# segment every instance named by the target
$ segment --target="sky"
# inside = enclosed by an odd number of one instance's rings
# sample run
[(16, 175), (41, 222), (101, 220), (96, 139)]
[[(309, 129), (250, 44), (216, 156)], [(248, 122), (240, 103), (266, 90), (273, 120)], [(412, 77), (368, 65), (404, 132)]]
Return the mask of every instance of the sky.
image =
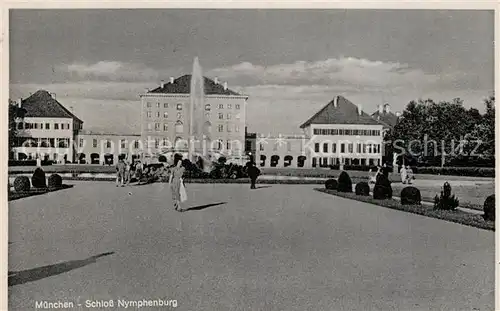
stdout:
[(40, 89), (55, 93), (58, 100), (83, 120), (85, 129), (126, 133), (139, 133), (140, 94), (159, 85), (160, 81), (190, 73), (194, 57), (198, 56), (205, 76), (227, 82), (230, 89), (248, 95), (247, 120), (249, 131), (276, 134), (300, 133), (299, 125), (339, 94), (362, 106), (367, 113), (374, 112), (379, 104), (390, 103), (392, 111), (402, 111), (410, 100), (431, 98), (436, 101), (463, 99), (466, 107), (484, 108), (483, 99), (494, 93), (494, 11), (410, 10), (233, 10), (140, 9), (126, 10), (10, 10), (10, 98), (27, 97)]

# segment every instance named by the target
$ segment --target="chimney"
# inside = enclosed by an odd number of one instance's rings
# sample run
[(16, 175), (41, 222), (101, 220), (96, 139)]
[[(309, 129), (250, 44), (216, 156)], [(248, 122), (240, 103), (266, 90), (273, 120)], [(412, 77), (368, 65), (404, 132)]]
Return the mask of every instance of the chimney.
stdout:
[(54, 99), (56, 99), (56, 93), (50, 93), (51, 97)]
[(164, 80), (161, 80), (160, 86), (162, 87), (160, 88), (164, 88), (165, 84)]
[(384, 110), (383, 105), (378, 105), (378, 110), (379, 114), (383, 114)]
[(173, 84), (174, 82), (174, 77), (170, 77), (170, 84)]
[(218, 77), (215, 77), (214, 79), (214, 83), (218, 85), (219, 83)]
[(334, 107), (337, 108), (338, 106), (338, 96), (335, 96), (333, 100), (334, 102)]
[(384, 106), (384, 109), (385, 113), (389, 113), (390, 111), (390, 106), (387, 102)]
[(20, 98), (17, 100), (17, 104), (18, 108), (21, 108), (22, 106), (22, 98)]
[(357, 104), (358, 110), (357, 108), (358, 112), (358, 116), (359, 114), (361, 117), (362, 113), (362, 105), (361, 104)]
[(224, 90), (227, 90), (228, 86), (228, 83), (226, 82), (224, 82)]

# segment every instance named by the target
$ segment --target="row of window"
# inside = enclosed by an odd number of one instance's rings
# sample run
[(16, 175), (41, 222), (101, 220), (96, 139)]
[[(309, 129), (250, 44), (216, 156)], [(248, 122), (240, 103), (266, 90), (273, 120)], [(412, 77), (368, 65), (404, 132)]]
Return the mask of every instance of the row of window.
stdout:
[[(287, 150), (287, 151), (291, 151), (291, 143), (287, 141), (285, 142), (275, 142), (273, 146), (273, 151), (277, 151), (280, 144), (286, 144)], [(260, 143), (259, 146), (260, 151), (264, 151), (264, 144)]]
[[(160, 123), (148, 123), (147, 126), (147, 131), (150, 131), (149, 132), (153, 131), (153, 127), (154, 127), (154, 131), (158, 131), (157, 132), (162, 130), (162, 124)], [(228, 132), (232, 132), (233, 128), (233, 125), (229, 124), (225, 126), (223, 124), (219, 124), (218, 127), (218, 132), (224, 132), (224, 128), (226, 128), (227, 133)], [(183, 133), (184, 131), (184, 126), (182, 122), (178, 120), (175, 124), (175, 132), (178, 133)], [(168, 133), (169, 127), (167, 123), (163, 123), (163, 131)], [(207, 123), (206, 122), (205, 127), (205, 128), (207, 132), (211, 132), (211, 124)], [(234, 131), (236, 132), (240, 132), (240, 129), (239, 125), (234, 125)]]
[[(107, 148), (111, 148), (113, 141), (111, 140), (107, 140), (104, 142), (104, 146)], [(126, 140), (122, 139), (121, 141), (120, 139), (120, 147), (124, 149), (125, 147), (126, 149)], [(98, 146), (98, 140), (94, 138), (92, 144), (93, 148), (97, 148)], [(84, 147), (84, 139), (80, 139), (79, 142), (79, 148)], [(134, 141), (134, 148), (138, 149), (139, 147), (139, 141), (135, 140)]]
[[(356, 143), (356, 152), (359, 153), (377, 154), (380, 153), (381, 144), (372, 144)], [(354, 144), (352, 143), (344, 144), (346, 143), (340, 143), (340, 153), (354, 153)], [(323, 153), (337, 153), (337, 144), (333, 142), (331, 149), (329, 149), (329, 144), (324, 142), (322, 150)], [(315, 143), (315, 152), (318, 153), (320, 152), (320, 143)]]
[[(183, 108), (183, 104), (181, 103), (177, 103), (175, 107), (176, 107), (177, 110), (182, 110)], [(206, 111), (210, 111), (211, 109), (211, 105), (209, 104), (205, 104), (205, 109)], [(147, 108), (151, 108), (153, 107), (153, 103), (151, 102), (147, 102), (146, 105)], [(163, 103), (163, 108), (166, 109), (167, 109), (170, 107), (169, 103)], [(160, 109), (162, 106), (162, 104), (159, 102), (156, 103), (156, 108)], [(224, 109), (224, 104), (218, 104), (218, 109)], [(235, 104), (235, 109), (239, 110), (240, 108), (240, 104)], [(232, 109), (232, 104), (228, 103), (230, 104), (227, 104), (227, 109)]]
[(313, 131), (314, 135), (335, 135), (356, 136), (380, 136), (381, 132), (380, 130), (373, 130), (341, 129), (314, 129)]
[(17, 125), (17, 129), (29, 129), (52, 130), (50, 129), (59, 130), (69, 130), (70, 128), (70, 124), (68, 123), (53, 123), (51, 127), (51, 123), (37, 123), (19, 122)]
[[(171, 145), (168, 139), (164, 139), (156, 138), (154, 140), (154, 148), (159, 148), (160, 146), (165, 147), (170, 147)], [(187, 142), (180, 137), (177, 137), (174, 144), (174, 147), (187, 149), (189, 147), (188, 146)], [(213, 148), (216, 150), (222, 150), (224, 145), (224, 144), (223, 140), (215, 140)], [(235, 146), (235, 148), (233, 149), (238, 149), (237, 145), (234, 145), (234, 144), (232, 140), (227, 140), (225, 144), (227, 150), (231, 150), (233, 146)], [(209, 147), (211, 146), (206, 146)]]
[(68, 148), (70, 144), (70, 138), (40, 138), (20, 137), (16, 137), (14, 143), (14, 147), (32, 147), (53, 148), (57, 147), (60, 148)]
[[(230, 113), (226, 113), (228, 114), (224, 115), (224, 113), (218, 113), (218, 118), (219, 120), (223, 120), (225, 119), (224, 116), (229, 120), (232, 118), (232, 114)], [(152, 118), (152, 111), (147, 111), (146, 115), (148, 119)], [(164, 119), (168, 119), (169, 117), (169, 113), (167, 112), (163, 112), (163, 117)], [(177, 119), (182, 119), (182, 114), (181, 112), (177, 112), (177, 116), (176, 114)], [(156, 117), (157, 118), (161, 118), (161, 114), (158, 110), (155, 115)], [(205, 115), (206, 119), (210, 119), (210, 113), (205, 113)], [(236, 119), (240, 119), (240, 115), (238, 113), (236, 116)]]

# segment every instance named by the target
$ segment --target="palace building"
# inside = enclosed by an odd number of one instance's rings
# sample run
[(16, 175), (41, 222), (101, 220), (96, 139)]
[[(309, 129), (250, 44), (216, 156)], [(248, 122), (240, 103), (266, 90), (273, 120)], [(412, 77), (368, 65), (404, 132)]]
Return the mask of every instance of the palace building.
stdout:
[(314, 115), (300, 126), (303, 131), (303, 135), (272, 137), (257, 137), (256, 162), (260, 167), (296, 167), (301, 168), (328, 167), (334, 165), (378, 165), (382, 163), (383, 124), (363, 111), (361, 105), (355, 105), (342, 96), (335, 96), (332, 100)]
[[(165, 152), (174, 151), (183, 153), (188, 150), (190, 115), (190, 91), (191, 75), (185, 75), (175, 79), (171, 77), (168, 83), (162, 82), (159, 87), (152, 90), (148, 90), (140, 96), (141, 100), (141, 138), (146, 148), (150, 148), (151, 153), (144, 153), (145, 157), (150, 156), (154, 158)], [(244, 153), (245, 145), (246, 107), (248, 96), (239, 94), (229, 89), (227, 83), (221, 84), (216, 77), (214, 80), (204, 77), (204, 105), (205, 115), (203, 127), (203, 131), (206, 137), (206, 143), (207, 150), (213, 149), (225, 155), (235, 154), (240, 155)]]

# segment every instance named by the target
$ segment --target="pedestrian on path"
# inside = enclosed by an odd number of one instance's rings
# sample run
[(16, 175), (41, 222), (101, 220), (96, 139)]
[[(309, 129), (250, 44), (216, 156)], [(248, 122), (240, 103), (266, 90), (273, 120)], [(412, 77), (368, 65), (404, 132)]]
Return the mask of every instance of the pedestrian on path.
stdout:
[(170, 170), (169, 184), (170, 184), (172, 199), (175, 210), (180, 212), (184, 211), (181, 206), (181, 202), (187, 201), (187, 196), (185, 192), (185, 188), (184, 183), (182, 178), (185, 171), (185, 169), (182, 165), (182, 157), (177, 155), (174, 159), (174, 166)]
[(256, 189), (256, 181), (259, 175), (260, 175), (260, 171), (256, 166), (255, 161), (254, 163), (253, 161), (248, 164), (247, 173), (250, 179), (251, 183), (251, 189)]
[(125, 175), (126, 165), (124, 162), (123, 158), (120, 157), (116, 165), (117, 176), (116, 179), (116, 187), (120, 186), (123, 187), (124, 185), (124, 181)]

